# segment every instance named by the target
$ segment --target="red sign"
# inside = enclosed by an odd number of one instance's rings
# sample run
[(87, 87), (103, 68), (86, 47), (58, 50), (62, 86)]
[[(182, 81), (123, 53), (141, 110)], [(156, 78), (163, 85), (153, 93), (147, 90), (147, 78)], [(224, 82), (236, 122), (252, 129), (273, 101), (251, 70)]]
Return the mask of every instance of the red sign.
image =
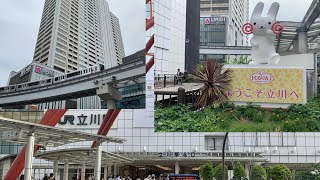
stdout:
[(211, 24), (211, 18), (204, 18), (204, 22), (206, 26), (207, 25)]

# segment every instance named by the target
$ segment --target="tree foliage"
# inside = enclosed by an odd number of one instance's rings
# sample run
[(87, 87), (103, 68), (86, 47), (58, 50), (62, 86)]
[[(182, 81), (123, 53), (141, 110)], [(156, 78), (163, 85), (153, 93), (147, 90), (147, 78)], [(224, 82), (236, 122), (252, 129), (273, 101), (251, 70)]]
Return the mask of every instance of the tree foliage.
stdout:
[(242, 164), (238, 161), (235, 162), (234, 171), (234, 177), (238, 179), (245, 178), (247, 177), (245, 169)]
[(214, 168), (214, 176), (216, 179), (217, 180), (223, 180), (223, 173), (225, 174), (225, 178), (228, 179), (228, 169), (225, 165), (224, 172), (223, 170), (223, 166), (224, 165), (220, 164), (218, 166)]
[(202, 64), (198, 65), (196, 69), (195, 68), (194, 79), (197, 81), (204, 84), (203, 88), (201, 90), (201, 94), (198, 100), (198, 104), (202, 107), (206, 106), (211, 105), (215, 102), (222, 103), (226, 100), (228, 99), (225, 93), (228, 89), (229, 86), (232, 79), (231, 74), (232, 73), (231, 69), (226, 69), (222, 70), (222, 67), (216, 62), (212, 60), (207, 60), (206, 65)]
[(276, 165), (278, 166), (270, 167), (268, 169), (268, 179), (277, 180), (292, 180), (293, 178), (290, 170), (287, 166), (283, 165)]
[(257, 180), (267, 180), (267, 174), (265, 169), (260, 165), (254, 165), (251, 170), (251, 172), (250, 179)]
[(214, 176), (214, 169), (211, 162), (207, 162), (207, 163), (201, 166), (200, 167), (199, 173), (200, 175), (203, 179), (204, 180), (212, 180), (212, 179)]
[(304, 179), (313, 180), (320, 180), (320, 164), (315, 164), (312, 168), (306, 171), (300, 171), (296, 173), (296, 179), (299, 180), (306, 180)]

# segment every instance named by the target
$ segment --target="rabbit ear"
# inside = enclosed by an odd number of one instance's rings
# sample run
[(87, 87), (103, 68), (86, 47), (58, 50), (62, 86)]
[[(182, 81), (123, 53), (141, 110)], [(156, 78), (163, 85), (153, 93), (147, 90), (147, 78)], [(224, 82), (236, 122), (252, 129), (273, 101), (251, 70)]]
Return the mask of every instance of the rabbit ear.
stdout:
[(252, 14), (252, 17), (257, 16), (261, 16), (262, 12), (263, 12), (264, 4), (263, 2), (259, 2), (255, 7)]
[(280, 6), (278, 2), (273, 2), (267, 14), (268, 17), (270, 17), (275, 20), (278, 13), (279, 7)]

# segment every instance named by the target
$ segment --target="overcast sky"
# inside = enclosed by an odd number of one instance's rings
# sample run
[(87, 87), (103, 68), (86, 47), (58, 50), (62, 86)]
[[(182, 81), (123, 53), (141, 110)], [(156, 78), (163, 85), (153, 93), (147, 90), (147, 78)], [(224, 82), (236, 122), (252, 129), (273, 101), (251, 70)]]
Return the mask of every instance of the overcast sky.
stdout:
[(249, 16), (251, 17), (252, 12), (255, 6), (259, 1), (264, 2), (264, 10), (263, 14), (265, 17), (270, 7), (273, 2), (278, 2), (280, 5), (279, 11), (278, 13), (277, 20), (284, 21), (302, 21), (303, 18), (311, 4), (312, 0), (249, 0), (249, 4), (250, 8)]
[[(31, 63), (34, 51), (41, 19), (44, 4), (45, 0), (1, 0), (0, 13), (0, 86), (5, 86), (7, 82), (9, 73), (12, 71), (19, 71), (27, 65)], [(121, 31), (126, 55), (129, 55), (141, 49), (145, 48), (145, 0), (108, 0), (110, 11), (114, 13), (119, 18)]]

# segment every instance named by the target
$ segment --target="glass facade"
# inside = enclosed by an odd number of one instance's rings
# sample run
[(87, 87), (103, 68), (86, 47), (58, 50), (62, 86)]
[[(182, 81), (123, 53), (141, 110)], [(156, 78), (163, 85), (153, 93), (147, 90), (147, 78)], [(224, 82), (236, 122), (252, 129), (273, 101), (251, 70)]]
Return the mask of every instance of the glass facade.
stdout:
[(204, 17), (200, 18), (200, 46), (225, 46), (226, 32), (226, 25), (224, 24), (205, 24)]
[[(26, 121), (34, 123), (39, 123), (44, 113), (44, 111), (43, 110), (39, 111), (35, 110), (36, 111), (20, 110), (7, 110), (3, 109), (5, 110), (0, 110), (0, 117), (2, 117), (19, 120)], [(0, 141), (0, 154), (15, 154), (19, 152), (19, 151), (22, 147), (22, 145), (17, 144), (8, 142)]]
[[(226, 25), (224, 24), (205, 24), (205, 17), (201, 17), (200, 20), (200, 41), (199, 45), (202, 46), (226, 46)], [(208, 55), (200, 54), (199, 61), (201, 63), (205, 62), (208, 59), (212, 59), (220, 63), (223, 63), (225, 60), (225, 55)]]

